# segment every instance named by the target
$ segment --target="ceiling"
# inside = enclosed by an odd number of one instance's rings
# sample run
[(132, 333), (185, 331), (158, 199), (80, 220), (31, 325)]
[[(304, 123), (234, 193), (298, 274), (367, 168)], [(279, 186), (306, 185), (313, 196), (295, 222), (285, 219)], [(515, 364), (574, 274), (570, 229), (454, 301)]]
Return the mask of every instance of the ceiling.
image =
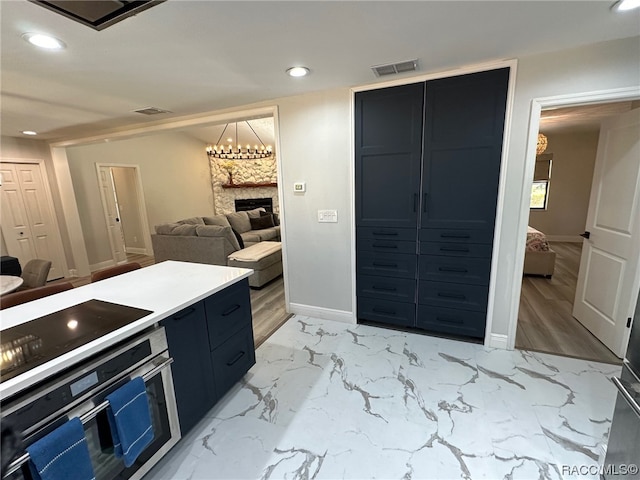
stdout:
[[(1, 135), (22, 136), (21, 130), (35, 130), (45, 140), (86, 136), (135, 125), (208, 112), (301, 93), (374, 83), (417, 73), (376, 78), (370, 66), (418, 58), (419, 73), (436, 72), (470, 64), (515, 57), (640, 35), (640, 10), (616, 14), (609, 9), (613, 1), (341, 1), (214, 1), (168, 0), (99, 32), (26, 0), (0, 1)], [(46, 32), (63, 40), (68, 47), (62, 52), (47, 52), (34, 48), (20, 37), (25, 32)], [(290, 78), (283, 72), (292, 65), (306, 65), (312, 73), (306, 78)], [(147, 117), (133, 111), (152, 106), (172, 112)]]
[(546, 110), (542, 111), (541, 114), (539, 130), (544, 134), (582, 130), (596, 130), (600, 128), (601, 121), (609, 117), (617, 115), (639, 107), (638, 102), (625, 101), (591, 105), (566, 107)]

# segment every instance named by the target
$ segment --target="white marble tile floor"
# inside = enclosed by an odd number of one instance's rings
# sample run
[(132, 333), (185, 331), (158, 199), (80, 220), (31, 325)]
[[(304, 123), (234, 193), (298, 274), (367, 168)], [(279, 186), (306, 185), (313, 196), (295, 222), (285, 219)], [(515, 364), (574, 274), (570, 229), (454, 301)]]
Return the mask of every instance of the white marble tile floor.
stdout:
[(617, 391), (608, 378), (621, 372), (618, 366), (523, 351), (493, 350), (481, 345), (368, 326), (345, 324), (295, 315), (257, 350), (257, 364), (160, 463), (151, 470), (144, 480), (285, 479), (558, 479), (599, 478), (597, 467), (608, 433)]

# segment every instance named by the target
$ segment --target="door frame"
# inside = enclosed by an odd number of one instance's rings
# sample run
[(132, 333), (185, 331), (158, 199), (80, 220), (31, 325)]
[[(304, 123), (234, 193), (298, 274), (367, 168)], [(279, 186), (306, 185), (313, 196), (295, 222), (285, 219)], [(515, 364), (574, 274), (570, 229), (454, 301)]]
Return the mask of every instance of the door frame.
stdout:
[[(522, 180), (522, 192), (519, 219), (516, 234), (518, 240), (514, 257), (513, 279), (522, 278), (523, 273), (527, 227), (529, 219), (530, 199), (530, 190), (533, 178), (536, 156), (537, 137), (540, 125), (540, 118), (542, 109), (578, 106), (636, 100), (640, 99), (640, 86), (560, 95), (556, 96), (532, 98), (524, 168), (524, 174)], [(507, 348), (513, 350), (515, 346), (522, 282), (514, 281), (512, 285), (509, 321), (507, 336)], [(640, 268), (636, 276), (636, 285), (640, 279)], [(628, 341), (628, 333), (625, 341)]]
[[(50, 214), (53, 230), (54, 247), (57, 251), (60, 260), (63, 276), (67, 277), (71, 276), (68, 266), (67, 260), (62, 241), (61, 232), (57, 217), (56, 209), (53, 201), (53, 197), (49, 183), (50, 181), (45, 161), (42, 159), (10, 158), (0, 157), (0, 163), (25, 164), (38, 164), (42, 176), (44, 192), (50, 207)], [(4, 232), (0, 224), (0, 231), (2, 231), (3, 241), (6, 244)]]
[[(140, 208), (140, 219), (142, 223), (142, 228), (144, 239), (145, 250), (144, 255), (148, 255), (152, 251), (149, 225), (143, 187), (139, 165), (116, 163), (96, 163), (96, 172), (99, 180), (100, 167), (104, 167), (133, 168), (135, 173), (136, 181), (136, 194)], [(101, 192), (101, 198), (103, 206), (105, 225), (107, 225), (105, 200)], [(117, 193), (114, 186), (115, 195), (117, 196)]]

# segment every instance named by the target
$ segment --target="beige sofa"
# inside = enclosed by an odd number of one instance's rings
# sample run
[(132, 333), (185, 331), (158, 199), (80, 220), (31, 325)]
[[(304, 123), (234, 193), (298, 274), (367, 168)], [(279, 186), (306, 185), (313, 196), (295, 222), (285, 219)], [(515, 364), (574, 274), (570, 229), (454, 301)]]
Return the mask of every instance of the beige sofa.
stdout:
[[(171, 223), (155, 225), (155, 233), (151, 235), (155, 261), (173, 260), (229, 266), (243, 266), (254, 269), (255, 273), (249, 279), (250, 286), (259, 287), (282, 273), (282, 267), (280, 241), (280, 226), (274, 224), (274, 217), (267, 215), (262, 208), (250, 211), (236, 212), (229, 214), (210, 217), (194, 217)], [(257, 245), (262, 242), (277, 243), (269, 248), (258, 248)], [(230, 260), (229, 256), (236, 252), (242, 252), (235, 260)]]

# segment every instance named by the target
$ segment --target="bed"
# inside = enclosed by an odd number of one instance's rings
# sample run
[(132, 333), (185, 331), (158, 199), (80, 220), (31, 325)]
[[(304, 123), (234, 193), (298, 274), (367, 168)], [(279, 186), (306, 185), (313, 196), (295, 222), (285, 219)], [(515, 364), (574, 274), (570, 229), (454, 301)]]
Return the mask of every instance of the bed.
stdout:
[(553, 275), (555, 264), (556, 253), (551, 249), (544, 233), (541, 232), (532, 227), (528, 226), (524, 265), (524, 269), (523, 273), (526, 275), (542, 275), (549, 278)]

